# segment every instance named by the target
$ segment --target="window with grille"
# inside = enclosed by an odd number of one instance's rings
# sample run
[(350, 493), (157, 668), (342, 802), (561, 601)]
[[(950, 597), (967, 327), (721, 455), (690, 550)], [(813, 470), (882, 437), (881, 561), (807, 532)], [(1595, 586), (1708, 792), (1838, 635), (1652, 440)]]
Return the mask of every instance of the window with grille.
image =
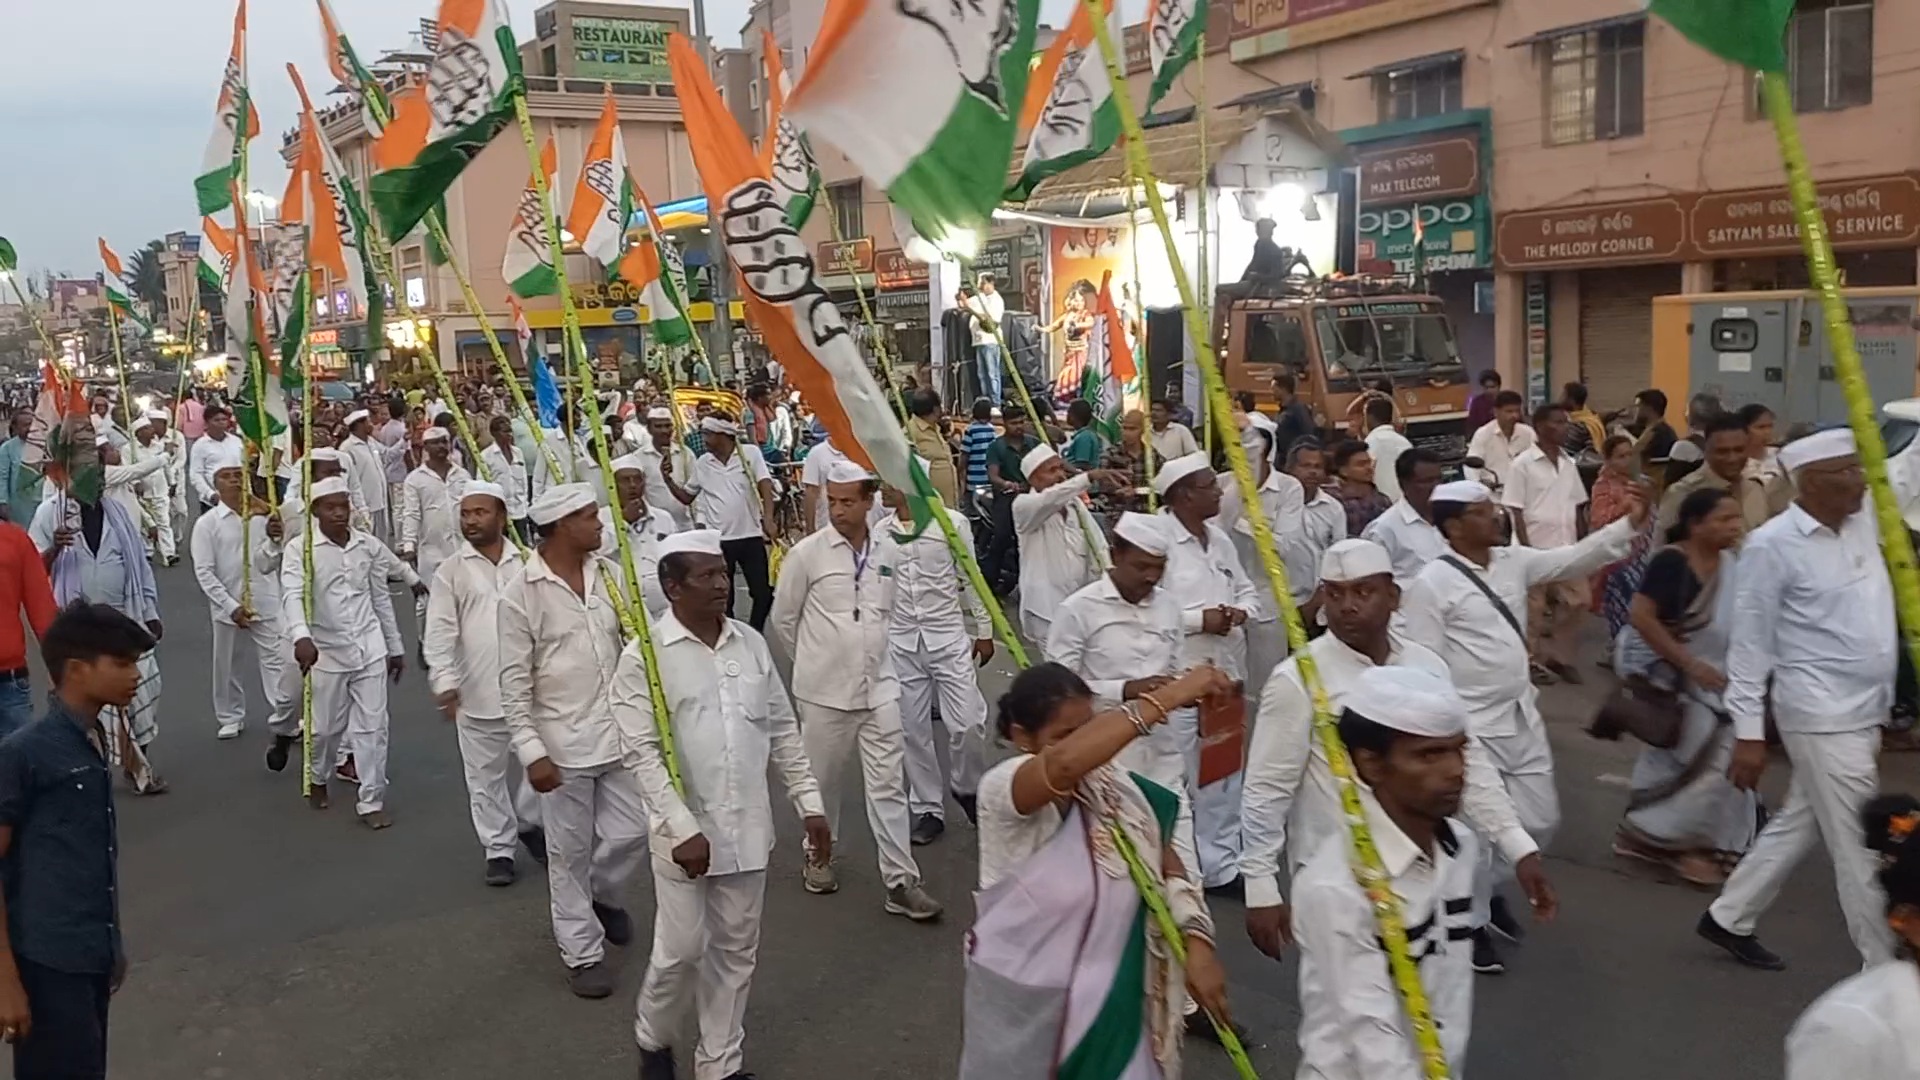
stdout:
[(1545, 62), (1546, 140), (1551, 146), (1640, 135), (1644, 129), (1644, 20), (1565, 34), (1540, 43)]
[(839, 238), (849, 240), (867, 236), (864, 220), (861, 182), (856, 180), (830, 185), (827, 189), (829, 201), (837, 224)]
[(1459, 58), (1438, 63), (1385, 72), (1374, 77), (1381, 122), (1413, 120), (1455, 112), (1462, 108), (1463, 63)]
[(1872, 102), (1873, 50), (1873, 3), (1856, 0), (1799, 0), (1787, 31), (1788, 78), (1795, 112), (1833, 111)]

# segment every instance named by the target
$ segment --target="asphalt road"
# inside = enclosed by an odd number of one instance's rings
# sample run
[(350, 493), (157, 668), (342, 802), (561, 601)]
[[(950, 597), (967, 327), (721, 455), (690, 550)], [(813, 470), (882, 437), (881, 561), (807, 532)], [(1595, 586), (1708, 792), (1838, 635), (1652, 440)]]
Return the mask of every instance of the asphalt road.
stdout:
[[(122, 878), (131, 973), (112, 1010), (113, 1075), (144, 1080), (459, 1080), (541, 1076), (612, 1080), (636, 1074), (630, 1015), (648, 938), (612, 955), (621, 983), (613, 999), (591, 1003), (570, 996), (550, 937), (544, 881), (523, 858), (523, 880), (509, 889), (484, 888), (452, 731), (431, 706), (423, 677), (411, 669), (392, 696), (391, 830), (376, 835), (357, 824), (343, 791), (327, 813), (309, 811), (298, 796), (296, 769), (270, 775), (260, 763), (268, 740), (258, 715), (241, 740), (216, 742), (208, 707), (208, 614), (185, 565), (159, 573), (168, 633), (160, 649), (166, 688), (156, 760), (173, 784), (168, 796), (122, 800)], [(1478, 1079), (1685, 1077), (1695, 1080), (1779, 1076), (1783, 1033), (1811, 998), (1856, 968), (1823, 859), (1810, 859), (1761, 927), (1764, 939), (1792, 964), (1782, 975), (1741, 970), (1691, 934), (1706, 894), (1652, 878), (1610, 856), (1607, 840), (1624, 800), (1631, 748), (1595, 743), (1576, 728), (1589, 710), (1580, 694), (1555, 689), (1549, 697), (1566, 823), (1551, 854), (1564, 914), (1511, 956), (1509, 975), (1480, 979), (1469, 1072)], [(797, 823), (774, 860), (760, 962), (747, 1021), (747, 1066), (766, 1080), (845, 1080), (951, 1076), (960, 1047), (961, 953), (976, 866), (973, 835), (955, 810), (947, 837), (918, 853), (930, 890), (950, 908), (946, 921), (928, 928), (887, 916), (862, 813), (849, 807), (838, 895), (817, 898), (800, 890)], [(1293, 963), (1271, 963), (1247, 944), (1237, 903), (1216, 903), (1236, 1014), (1254, 1034), (1253, 1063), (1269, 1079), (1292, 1074), (1297, 1011)], [(1189, 1051), (1188, 1077), (1232, 1077), (1225, 1055), (1206, 1045)], [(651, 925), (650, 884), (635, 885), (629, 904), (641, 928)], [(1914, 787), (1911, 761), (1888, 762), (1889, 785)], [(1004, 658), (990, 677), (989, 699), (1006, 677)], [(411, 604), (397, 604), (411, 641)], [(1785, 767), (1769, 777), (1777, 798)]]

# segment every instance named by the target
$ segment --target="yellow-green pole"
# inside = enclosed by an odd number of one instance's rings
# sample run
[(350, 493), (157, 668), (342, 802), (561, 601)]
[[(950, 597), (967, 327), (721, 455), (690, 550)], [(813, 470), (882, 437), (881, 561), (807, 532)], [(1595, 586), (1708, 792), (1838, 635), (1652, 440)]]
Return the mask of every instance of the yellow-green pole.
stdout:
[[(303, 370), (301, 495), (305, 518), (302, 529), (303, 616), (310, 626), (313, 615), (313, 591), (314, 569), (313, 559), (312, 462), (312, 416), (317, 398), (314, 390), (311, 352), (309, 348), (302, 353)], [(302, 741), (302, 777), (300, 786), (303, 798), (310, 796), (314, 742), (313, 717), (313, 675), (310, 669), (303, 672), (301, 737)]]
[[(1343, 813), (1352, 839), (1355, 877), (1373, 906), (1393, 978), (1409, 1017), (1426, 1080), (1444, 1080), (1451, 1072), (1417, 968), (1410, 954), (1401, 910), (1370, 834), (1351, 762), (1340, 739), (1324, 686), (1308, 653), (1305, 627), (1291, 595), (1269, 524), (1259, 510), (1258, 490), (1246, 454), (1236, 434), (1223, 429), (1221, 434), (1276, 604), (1283, 618), (1301, 678), (1314, 704), (1314, 726), (1339, 789)], [(1122, 126), (1125, 149), (1134, 173), (1144, 181), (1149, 207), (1167, 252), (1181, 296), (1186, 324), (1205, 382), (1211, 423), (1231, 426), (1229, 394), (1215, 359), (1197, 296), (1186, 275), (1164, 201), (1145, 150), (1143, 131), (1131, 99), (1101, 0), (1086, 0)], [(1229, 1029), (1220, 1032), (1231, 1054), (1239, 1045)], [(1252, 1075), (1242, 1050), (1234, 1059), (1244, 1075)]]
[(1875, 507), (1883, 555), (1888, 566), (1905, 644), (1920, 667), (1920, 572), (1916, 571), (1914, 548), (1887, 473), (1887, 452), (1875, 415), (1875, 405), (1859, 357), (1856, 341), (1817, 193), (1798, 130), (1786, 77), (1780, 72), (1764, 72), (1760, 80), (1764, 107), (1773, 125), (1787, 173), (1787, 186), (1813, 285), (1819, 295), (1822, 316), (1837, 375), (1848, 404), (1850, 424)]
[(541, 160), (541, 154), (523, 89), (512, 94), (516, 116), (531, 167), (532, 182), (540, 202), (563, 311), (563, 326), (576, 351), (576, 378), (593, 432), (592, 441), (605, 479), (622, 568), (631, 588), (627, 603), (614, 605), (627, 611), (626, 623), (639, 641), (663, 757), (675, 790), (685, 794), (667, 703), (659, 672), (642, 583), (637, 572), (612, 466), (606, 431), (597, 402), (597, 387), (571, 295), (559, 224)]

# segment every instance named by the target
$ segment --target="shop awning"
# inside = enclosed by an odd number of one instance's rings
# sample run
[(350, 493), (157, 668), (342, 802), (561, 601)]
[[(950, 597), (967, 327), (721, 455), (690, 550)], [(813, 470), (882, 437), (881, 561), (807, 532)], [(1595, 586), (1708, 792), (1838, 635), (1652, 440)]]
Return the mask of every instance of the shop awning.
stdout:
[(1627, 13), (1546, 29), (1511, 42), (1509, 48), (1518, 48), (1567, 36), (1643, 22), (1646, 16), (1645, 10)]
[(1349, 81), (1391, 74), (1411, 72), (1464, 61), (1464, 50), (1454, 49), (1381, 64), (1347, 75)]
[[(1288, 104), (1275, 109), (1229, 113), (1216, 109), (1206, 118), (1206, 149), (1203, 156), (1198, 117), (1149, 128), (1142, 133), (1158, 179), (1165, 185), (1194, 186), (1203, 181), (1202, 162), (1217, 163), (1268, 116), (1277, 118), (1332, 155), (1345, 155), (1344, 143), (1302, 110)], [(1103, 155), (1039, 182), (1023, 209), (1078, 214), (1084, 206), (1124, 199), (1129, 185), (1124, 147), (1117, 143)], [(1020, 156), (1017, 151), (1009, 182), (1018, 178)], [(1099, 206), (1101, 213), (1112, 213), (1117, 207)]]

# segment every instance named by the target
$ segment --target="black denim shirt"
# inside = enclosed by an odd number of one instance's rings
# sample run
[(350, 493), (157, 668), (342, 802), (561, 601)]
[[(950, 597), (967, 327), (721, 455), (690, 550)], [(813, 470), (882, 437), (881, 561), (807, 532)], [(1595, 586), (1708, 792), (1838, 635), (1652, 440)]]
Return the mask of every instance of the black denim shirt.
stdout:
[(12, 842), (0, 864), (0, 884), (4, 885), (9, 939), (16, 954), (34, 963), (70, 974), (110, 975), (122, 954), (117, 887), (117, 830), (109, 764), (88, 738), (98, 721), (73, 714), (56, 697), (45, 716), (0, 741), (0, 825), (12, 827)]

